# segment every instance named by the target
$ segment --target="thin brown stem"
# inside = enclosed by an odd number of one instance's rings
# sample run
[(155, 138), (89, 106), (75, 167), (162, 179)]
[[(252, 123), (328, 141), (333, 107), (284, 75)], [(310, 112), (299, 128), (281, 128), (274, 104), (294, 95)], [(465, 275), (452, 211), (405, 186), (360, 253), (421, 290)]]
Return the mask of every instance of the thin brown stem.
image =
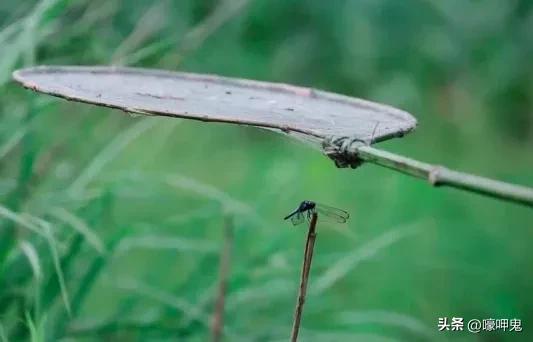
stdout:
[(310, 223), (305, 248), (304, 257), (301, 274), (299, 291), (297, 299), (291, 336), (291, 341), (293, 342), (297, 341), (303, 310), (303, 308), (305, 301), (311, 265), (316, 237), (316, 232), (317, 214), (313, 213)]
[(212, 323), (212, 342), (220, 342), (223, 336), (224, 318), (224, 313), (225, 299), (228, 277), (230, 270), (231, 257), (233, 242), (233, 225), (231, 217), (227, 216), (225, 220), (224, 231), (224, 244), (220, 254), (218, 292), (216, 300)]

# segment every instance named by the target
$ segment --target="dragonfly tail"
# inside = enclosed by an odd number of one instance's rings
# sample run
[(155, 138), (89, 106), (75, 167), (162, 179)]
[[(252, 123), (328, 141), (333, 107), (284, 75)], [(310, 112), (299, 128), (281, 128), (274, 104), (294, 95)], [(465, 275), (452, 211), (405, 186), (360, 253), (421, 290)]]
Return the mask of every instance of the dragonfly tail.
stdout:
[(284, 216), (284, 220), (290, 219), (291, 217), (298, 213), (298, 210), (296, 210), (294, 211), (286, 216), (285, 218)]

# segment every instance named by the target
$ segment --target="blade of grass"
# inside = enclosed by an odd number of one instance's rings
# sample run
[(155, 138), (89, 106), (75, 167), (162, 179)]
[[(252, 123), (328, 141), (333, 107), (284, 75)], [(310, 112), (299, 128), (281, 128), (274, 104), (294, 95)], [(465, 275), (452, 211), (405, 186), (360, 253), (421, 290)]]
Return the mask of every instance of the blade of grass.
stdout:
[[(27, 248), (27, 256), (21, 248), (19, 244), (17, 248), (11, 248), (6, 253), (6, 258), (2, 266), (0, 274), (0, 289), (5, 289), (6, 290), (0, 298), (0, 315), (3, 315), (10, 310), (11, 307), (17, 304), (18, 296), (8, 294), (9, 289), (22, 289), (33, 276), (35, 279), (35, 272), (32, 268), (32, 260), (31, 253)], [(45, 243), (44, 233), (40, 232), (38, 227), (34, 227), (30, 224), (28, 225), (42, 234), (40, 243)], [(17, 329), (22, 329), (25, 327), (20, 324), (16, 324)], [(26, 219), (22, 218), (20, 219), (25, 223)], [(20, 218), (18, 214), (16, 218)], [(30, 258), (28, 262), (28, 254)], [(0, 295), (3, 293), (0, 290)]]
[(38, 323), (37, 324), (31, 316), (31, 314), (27, 311), (26, 310), (25, 316), (30, 335), (30, 341), (33, 342), (43, 342), (45, 341), (44, 324), (44, 320)]
[(42, 278), (43, 274), (39, 257), (37, 250), (34, 247), (29, 241), (23, 241), (19, 243), (19, 247), (24, 255), (25, 255), (32, 270), (35, 279), (38, 283)]
[(178, 56), (174, 60), (176, 61), (168, 68), (176, 68), (188, 55), (196, 50), (203, 45), (206, 40), (216, 32), (225, 24), (240, 13), (241, 10), (248, 4), (249, 0), (232, 0), (230, 1), (220, 1), (218, 6), (201, 22), (186, 33), (178, 49)]
[(116, 49), (111, 58), (112, 64), (116, 65), (121, 63), (123, 57), (140, 46), (143, 46), (146, 41), (159, 32), (165, 24), (166, 15), (165, 14), (168, 6), (168, 2), (165, 1), (161, 2), (154, 2), (152, 6), (147, 10), (142, 17), (138, 20), (136, 25), (130, 34), (122, 42)]
[[(57, 248), (57, 244), (49, 223), (40, 219), (40, 225), (43, 229), (45, 233), (52, 259), (55, 272), (60, 289), (61, 297), (63, 301), (66, 311), (70, 315), (71, 311), (70, 302), (66, 284), (61, 261)], [(75, 253), (73, 252), (68, 254), (63, 260), (63, 264), (68, 267), (68, 265), (72, 259)], [(80, 250), (77, 247), (76, 250)]]
[[(173, 292), (178, 293), (182, 293), (186, 295), (190, 294), (197, 293), (198, 284), (205, 284), (206, 280), (206, 271), (212, 269), (212, 267), (217, 261), (214, 255), (203, 255), (195, 264), (194, 269), (186, 275), (186, 281), (177, 286)], [(196, 296), (195, 310), (191, 313), (202, 312), (206, 312), (209, 310), (209, 306), (214, 302), (216, 294), (217, 283), (214, 281), (209, 285), (207, 285), (200, 295)], [(192, 328), (198, 320), (196, 316), (185, 312), (178, 326), (181, 328)], [(172, 314), (168, 309), (166, 314)]]
[(11, 150), (21, 142), (23, 138), (27, 131), (27, 127), (23, 126), (14, 132), (12, 136), (1, 146), (0, 147), (0, 160), (4, 158)]
[[(55, 340), (61, 339), (65, 334), (66, 328), (70, 321), (77, 316), (86, 298), (90, 292), (96, 280), (107, 263), (118, 241), (125, 235), (125, 229), (120, 229), (117, 233), (113, 234), (109, 240), (108, 244), (103, 249), (107, 253), (100, 253), (95, 256), (87, 268), (85, 273), (82, 273), (81, 279), (76, 285), (78, 286), (72, 291), (71, 312), (59, 312), (53, 324), (50, 335)], [(102, 196), (94, 200), (83, 212), (83, 216), (92, 219), (89, 223), (94, 226), (106, 225), (113, 226), (112, 218), (113, 204), (113, 196), (109, 191)], [(80, 246), (84, 240), (82, 234), (77, 234), (74, 238), (69, 250), (64, 257), (64, 261), (67, 267), (72, 259), (75, 261), (76, 256), (80, 250)]]
[(134, 173), (128, 172), (124, 175), (115, 173), (108, 180), (115, 181), (119, 178), (124, 179), (128, 178), (140, 182), (146, 182), (146, 180), (155, 181), (160, 181), (167, 185), (189, 191), (211, 200), (221, 205), (223, 212), (227, 212), (231, 214), (240, 214), (239, 216), (246, 216), (251, 218), (253, 222), (257, 223), (262, 227), (269, 227), (264, 218), (258, 215), (256, 210), (249, 205), (242, 201), (234, 198), (223, 191), (211, 185), (202, 182), (190, 177), (175, 173), (171, 174), (162, 172), (144, 172), (140, 171)]
[(158, 318), (156, 319), (147, 320), (131, 319), (109, 320), (98, 322), (93, 322), (82, 324), (75, 324), (69, 327), (69, 329), (66, 333), (67, 337), (85, 337), (96, 336), (100, 339), (106, 338), (112, 340), (116, 340), (121, 332), (129, 333), (136, 332), (150, 333), (151, 332), (162, 334), (165, 336), (172, 336), (172, 339), (185, 339), (191, 336), (191, 330), (176, 328), (176, 327), (164, 321), (164, 318)]
[[(110, 260), (110, 256), (114, 253), (116, 247), (121, 240), (128, 234), (129, 230), (122, 228), (114, 232), (109, 239), (105, 249), (107, 253), (95, 256), (84, 274), (78, 284), (78, 288), (74, 293), (72, 301), (72, 309), (73, 317), (77, 316), (85, 300), (102, 271)], [(113, 225), (112, 216), (111, 214), (114, 208), (113, 195), (108, 192), (98, 200), (97, 204), (98, 204), (97, 210), (93, 213), (89, 213), (86, 215), (97, 218), (93, 224), (96, 225)], [(61, 329), (55, 329), (59, 331), (64, 331), (64, 324)]]
[(171, 136), (175, 135), (175, 131), (176, 127), (182, 124), (183, 120), (175, 120), (172, 118), (168, 120), (157, 120), (160, 121), (158, 128), (156, 127), (157, 131), (152, 141), (151, 148), (152, 153), (144, 158), (143, 157), (142, 165), (149, 165), (153, 164), (154, 160), (157, 156), (157, 152), (161, 151), (164, 147), (168, 146), (168, 142)]
[(190, 252), (190, 251), (202, 253), (216, 253), (217, 249), (216, 244), (210, 241), (196, 239), (196, 240), (184, 238), (176, 236), (147, 235), (143, 236), (138, 236), (127, 238), (121, 241), (117, 249), (117, 254), (122, 254), (126, 253), (132, 249), (138, 248), (155, 249), (170, 249), (185, 252)]
[(0, 341), (3, 342), (9, 342), (7, 337), (6, 332), (2, 323), (1, 321), (0, 323)]
[[(149, 298), (168, 307), (194, 318), (194, 321), (200, 322), (205, 329), (209, 329), (209, 316), (206, 312), (199, 310), (198, 305), (194, 305), (183, 299), (175, 296), (172, 294), (134, 280), (120, 280), (113, 282), (114, 286), (120, 289), (134, 292), (138, 295)], [(239, 340), (238, 336), (232, 332), (226, 327), (223, 328), (224, 335), (228, 337), (229, 340), (233, 341)]]
[[(302, 329), (302, 341), (353, 341), (376, 342), (398, 342), (398, 339), (374, 333), (359, 333), (340, 331), (321, 331), (306, 329)], [(281, 338), (279, 339), (268, 339), (275, 341), (285, 341)]]
[(4, 85), (10, 78), (11, 73), (16, 64), (19, 57), (19, 51), (15, 43), (3, 43), (3, 49), (1, 49), (5, 52), (0, 55), (0, 87)]
[[(16, 187), (13, 190), (7, 197), (6, 206), (1, 208), (6, 209), (12, 213), (19, 211), (23, 203), (29, 195), (29, 186), (33, 175), (35, 162), (39, 149), (35, 142), (34, 133), (30, 131), (23, 137), (22, 150), (19, 165), (18, 175)], [(14, 223), (21, 224), (12, 219), (8, 222), (0, 222), (0, 256), (0, 269), (2, 269), (7, 255), (11, 249), (15, 247), (15, 243), (17, 231), (17, 225)], [(28, 97), (28, 109), (24, 116), (23, 123), (28, 128), (36, 114), (35, 107), (35, 100)]]
[(174, 174), (164, 178), (166, 183), (171, 186), (191, 191), (201, 196), (208, 198), (217, 202), (223, 207), (222, 211), (237, 215), (244, 215), (249, 216), (259, 223), (263, 226), (267, 226), (263, 219), (259, 216), (255, 210), (244, 202), (235, 199), (224, 192), (210, 185), (198, 181), (192, 178), (181, 175)]
[(92, 230), (80, 218), (63, 208), (54, 208), (51, 210), (51, 214), (62, 221), (67, 224), (84, 237), (88, 244), (92, 246), (98, 253), (103, 254), (105, 253), (105, 249), (104, 244), (98, 235)]
[(233, 0), (231, 1), (220, 1), (219, 5), (203, 20), (184, 34), (183, 38), (179, 44), (178, 43), (179, 39), (173, 36), (165, 39), (159, 39), (155, 42), (129, 54), (121, 57), (118, 61), (119, 64), (126, 65), (131, 65), (137, 63), (143, 59), (157, 54), (169, 49), (173, 46), (178, 45), (177, 51), (177, 56), (172, 58), (172, 62), (165, 67), (171, 69), (175, 69), (182, 63), (185, 58), (204, 44), (206, 40), (232, 19), (241, 13), (242, 9), (248, 4), (249, 0)]
[(73, 40), (81, 36), (86, 34), (103, 22), (106, 19), (112, 19), (120, 7), (120, 3), (109, 1), (92, 1), (87, 3), (86, 9), (83, 14), (82, 17), (77, 20), (75, 26), (69, 28), (68, 32), (62, 32), (62, 35), (65, 40)]
[[(80, 281), (77, 289), (72, 298), (72, 312), (74, 316), (77, 316), (86, 298), (90, 292), (94, 284), (103, 270), (107, 264), (109, 260), (108, 255), (97, 255), (90, 264)], [(112, 246), (108, 245), (108, 250), (110, 251), (114, 250)]]
[(208, 219), (215, 216), (219, 211), (218, 205), (208, 204), (195, 209), (190, 210), (185, 213), (175, 215), (165, 218), (165, 222), (173, 225), (184, 224), (194, 220)]
[[(61, 267), (58, 267), (58, 255), (55, 241), (48, 222), (27, 214), (18, 214), (11, 211), (6, 208), (0, 206), (0, 214), (4, 214), (4, 216), (18, 223), (22, 227), (26, 227), (31, 231), (38, 234), (44, 241), (48, 247), (53, 262), (55, 274), (58, 278), (60, 283), (64, 279)], [(30, 331), (24, 325), (15, 325), (10, 335), (23, 340)], [(23, 254), (25, 254), (30, 261), (30, 265), (35, 269), (39, 269), (34, 266), (39, 259), (32, 254), (38, 255), (37, 252), (33, 253), (31, 247), (27, 246), (23, 250)], [(35, 284), (35, 306), (36, 314), (40, 307), (39, 291), (40, 281)], [(20, 279), (16, 280), (16, 286), (22, 286), (31, 276), (20, 275)], [(64, 285), (62, 293), (64, 301), (68, 306), (68, 296), (64, 287)], [(4, 303), (2, 309), (6, 309), (10, 304), (14, 304), (14, 300), (6, 303)], [(44, 274), (44, 272), (36, 271), (32, 269), (35, 274)]]
[(7, 42), (7, 40), (13, 36), (15, 34), (21, 29), (23, 25), (23, 21), (19, 19), (3, 28), (0, 32), (0, 44), (4, 47)]
[(370, 310), (368, 311), (354, 311), (339, 313), (335, 321), (340, 324), (349, 326), (351, 328), (358, 325), (365, 324), (378, 324), (380, 325), (398, 327), (407, 330), (417, 335), (425, 340), (435, 341), (437, 337), (434, 330), (431, 329), (417, 319), (407, 315), (399, 313), (384, 311)]
[[(0, 35), (0, 42), (4, 41), (2, 52), (5, 52), (0, 57), (0, 86), (10, 79), (10, 75), (12, 70), (21, 56), (24, 57), (24, 66), (30, 66), (35, 64), (35, 50), (40, 41), (51, 33), (45, 26), (52, 23), (57, 16), (62, 13), (61, 7), (65, 7), (72, 1), (68, 0), (44, 0), (38, 2), (26, 17), (20, 19), (3, 30)], [(6, 48), (5, 40), (14, 35), (18, 30), (18, 37)]]
[(209, 327), (209, 316), (204, 312), (198, 311), (196, 307), (185, 300), (181, 298), (177, 297), (172, 294), (134, 280), (118, 280), (120, 281), (113, 282), (115, 287), (122, 290), (130, 291), (138, 295), (149, 298), (159, 303), (189, 315), (201, 322), (204, 327), (208, 329)]
[(227, 305), (227, 310), (238, 312), (240, 306), (245, 306), (249, 307), (265, 298), (268, 298), (272, 300), (277, 297), (285, 297), (292, 293), (291, 286), (294, 283), (284, 279), (272, 279), (261, 283), (257, 286), (249, 285), (228, 296)]
[(144, 46), (133, 52), (120, 58), (117, 62), (117, 64), (122, 65), (134, 65), (138, 63), (144, 59), (149, 57), (158, 55), (163, 53), (163, 51), (168, 50), (176, 44), (176, 37), (165, 37), (167, 38), (160, 39)]
[[(118, 232), (109, 242), (106, 249), (108, 253), (95, 256), (79, 282), (77, 290), (73, 294), (71, 303), (72, 311), (71, 318), (77, 317), (87, 297), (90, 293), (96, 281), (110, 260), (109, 255), (112, 254), (115, 247), (128, 230), (124, 229)], [(55, 330), (55, 337), (60, 338), (66, 334), (66, 328), (70, 321), (64, 314), (58, 318)]]
[(79, 196), (89, 184), (102, 170), (107, 164), (117, 157), (118, 154), (136, 139), (151, 128), (155, 126), (158, 121), (148, 118), (144, 118), (127, 129), (127, 130), (120, 134), (95, 156), (90, 163), (73, 182), (68, 190), (72, 194)]
[(384, 249), (404, 238), (418, 231), (417, 227), (410, 227), (402, 229), (397, 229), (390, 231), (384, 233), (378, 237), (368, 242), (363, 246), (339, 260), (325, 271), (324, 273), (317, 277), (311, 290), (312, 295), (319, 295), (333, 286), (337, 282), (348, 275), (356, 267), (362, 262), (371, 258)]
[(37, 224), (33, 223), (29, 216), (26, 214), (19, 214), (1, 205), (0, 206), (0, 217), (3, 217), (38, 235), (42, 237), (46, 238), (46, 234)]

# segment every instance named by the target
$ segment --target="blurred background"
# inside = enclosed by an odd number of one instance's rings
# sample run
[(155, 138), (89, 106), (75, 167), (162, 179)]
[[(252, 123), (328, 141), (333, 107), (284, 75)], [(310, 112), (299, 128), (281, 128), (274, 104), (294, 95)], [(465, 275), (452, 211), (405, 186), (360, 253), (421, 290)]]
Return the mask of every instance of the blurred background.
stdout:
[[(161, 118), (130, 117), (118, 111), (74, 103), (26, 91), (10, 80), (13, 69), (40, 64), (122, 65), (208, 73), (313, 87), (389, 104), (412, 113), (420, 121), (417, 130), (406, 137), (379, 144), (380, 148), (426, 161), (506, 181), (533, 186), (533, 1), (404, 0), (302, 1), (267, 0), (147, 1), (70, 0), (0, 1), (0, 340), (130, 340), (207, 341), (216, 292), (219, 256), (227, 224), (234, 232), (233, 253), (226, 300), (225, 341), (287, 341), (291, 326), (306, 232), (280, 219), (306, 198), (345, 209), (353, 215), (347, 226), (320, 225), (301, 335), (303, 341), (416, 341), (439, 340), (477, 341), (532, 340), (533, 308), (533, 210), (456, 190), (431, 188), (427, 183), (368, 164), (356, 170), (336, 169), (331, 161), (307, 146), (276, 133), (243, 127)], [(466, 319), (521, 318), (524, 331), (473, 334), (466, 332), (437, 332), (438, 317)]]

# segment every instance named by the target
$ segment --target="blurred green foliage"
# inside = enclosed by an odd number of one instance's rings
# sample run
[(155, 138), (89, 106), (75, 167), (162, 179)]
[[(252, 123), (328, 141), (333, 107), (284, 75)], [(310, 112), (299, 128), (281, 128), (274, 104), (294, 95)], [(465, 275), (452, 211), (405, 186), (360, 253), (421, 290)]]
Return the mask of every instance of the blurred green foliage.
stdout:
[[(533, 185), (533, 1), (404, 0), (303, 1), (261, 0), (208, 1), (2, 0), (0, 10), (0, 340), (206, 340), (209, 334), (224, 216), (235, 218), (236, 239), (227, 300), (225, 340), (263, 341), (286, 340), (290, 331), (305, 232), (289, 226), (280, 219), (303, 199), (311, 199), (349, 210), (353, 218), (347, 227), (320, 226), (311, 278), (311, 288), (304, 314), (302, 340), (309, 341), (472, 340), (532, 340), (533, 307), (533, 256), (531, 252), (533, 213), (530, 209), (448, 189), (433, 189), (423, 182), (370, 165), (355, 170), (340, 170), (316, 151), (278, 134), (242, 127), (159, 118), (133, 118), (114, 111), (29, 93), (8, 80), (14, 68), (40, 64), (116, 64), (209, 73), (310, 86), (390, 104), (413, 113), (419, 121), (418, 130), (402, 140), (383, 143), (380, 147), (427, 161), (517, 183)], [(497, 332), (476, 335), (465, 332), (437, 333), (437, 317), (521, 318), (525, 327), (523, 333)]]

